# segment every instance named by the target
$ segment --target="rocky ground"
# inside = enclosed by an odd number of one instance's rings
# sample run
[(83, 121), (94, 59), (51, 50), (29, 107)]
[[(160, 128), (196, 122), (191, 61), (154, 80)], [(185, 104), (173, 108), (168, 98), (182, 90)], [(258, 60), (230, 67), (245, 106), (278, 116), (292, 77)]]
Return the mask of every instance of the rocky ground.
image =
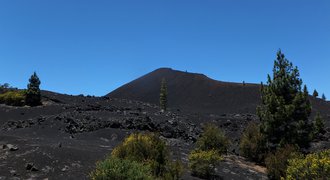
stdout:
[[(111, 151), (118, 144), (129, 134), (135, 132), (156, 132), (167, 142), (173, 153), (173, 157), (179, 157), (186, 165), (188, 152), (193, 149), (195, 142), (202, 130), (202, 125), (208, 122), (214, 123), (223, 129), (231, 141), (230, 150), (217, 170), (219, 179), (266, 179), (266, 169), (249, 162), (238, 156), (239, 152), (238, 147), (239, 138), (241, 133), (250, 121), (257, 121), (257, 117), (252, 114), (233, 114), (211, 115), (191, 114), (183, 113), (178, 110), (161, 113), (156, 105), (135, 101), (119, 99), (111, 99), (107, 97), (77, 96), (65, 95), (43, 91), (43, 106), (31, 108), (27, 107), (13, 107), (0, 105), (0, 180), (5, 179), (88, 179), (88, 175), (95, 167), (96, 162), (105, 158)], [(326, 137), (322, 141), (314, 142), (315, 149), (330, 147)], [(188, 171), (184, 174), (183, 179), (199, 179), (190, 176)]]

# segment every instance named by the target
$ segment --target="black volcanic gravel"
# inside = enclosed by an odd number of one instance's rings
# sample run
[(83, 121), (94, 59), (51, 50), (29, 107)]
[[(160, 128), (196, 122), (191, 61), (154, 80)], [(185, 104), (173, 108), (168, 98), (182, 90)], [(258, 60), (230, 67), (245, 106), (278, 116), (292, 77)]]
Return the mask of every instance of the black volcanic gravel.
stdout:
[[(79, 96), (64, 95), (43, 90), (43, 106), (37, 107), (13, 107), (0, 105), (0, 179), (88, 179), (88, 175), (95, 167), (96, 162), (105, 158), (125, 137), (134, 132), (156, 132), (165, 140), (171, 149), (174, 157), (179, 158), (187, 165), (187, 154), (194, 148), (194, 143), (202, 131), (202, 125), (206, 123), (211, 122), (223, 129), (226, 135), (230, 138), (231, 144), (228, 154), (217, 170), (220, 179), (266, 179), (264, 167), (257, 167), (238, 156), (239, 152), (238, 146), (240, 135), (248, 123), (259, 119), (252, 113), (220, 113), (216, 111), (209, 113), (192, 113), (181, 109), (171, 108), (172, 111), (161, 113), (157, 105), (134, 100), (121, 99), (105, 97)], [(317, 150), (330, 147), (329, 140), (329, 123), (327, 127), (328, 132), (313, 143), (311, 150)], [(185, 172), (183, 179), (199, 179), (190, 176), (189, 172)], [(320, 108), (324, 108), (323, 102), (319, 102)], [(8, 147), (14, 147), (11, 151)]]

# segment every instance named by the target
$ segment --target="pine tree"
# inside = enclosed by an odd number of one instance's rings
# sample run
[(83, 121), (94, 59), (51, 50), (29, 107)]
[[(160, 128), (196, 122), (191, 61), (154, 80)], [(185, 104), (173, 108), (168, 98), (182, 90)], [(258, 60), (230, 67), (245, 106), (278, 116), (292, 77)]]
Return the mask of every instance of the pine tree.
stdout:
[(313, 129), (314, 127), (314, 135), (318, 136), (317, 135), (324, 132), (325, 123), (322, 117), (319, 112), (318, 112), (315, 117), (314, 120), (313, 125), (314, 125)]
[(162, 111), (166, 111), (167, 109), (167, 86), (166, 81), (164, 78), (161, 83), (160, 94), (160, 107)]
[(314, 89), (313, 96), (315, 98), (317, 98), (319, 95), (317, 91), (315, 90)]
[(325, 94), (322, 94), (322, 100), (326, 101), (326, 97)]
[(296, 144), (302, 147), (308, 146), (310, 140), (312, 128), (308, 121), (311, 111), (311, 105), (308, 99), (308, 93), (306, 85), (302, 91), (302, 80), (297, 67), (293, 67), (293, 64), (287, 60), (280, 50), (277, 52), (277, 58), (274, 62), (273, 73), (273, 78), (269, 74), (267, 85), (262, 86), (262, 105), (257, 108), (257, 113), (261, 121), (260, 130), (262, 134), (264, 134), (268, 149), (273, 150), (286, 144)]
[(36, 106), (41, 105), (41, 94), (40, 89), (39, 87), (41, 83), (35, 71), (34, 73), (29, 80), (29, 84), (27, 86), (26, 96), (26, 100), (25, 101), (27, 105), (32, 106)]

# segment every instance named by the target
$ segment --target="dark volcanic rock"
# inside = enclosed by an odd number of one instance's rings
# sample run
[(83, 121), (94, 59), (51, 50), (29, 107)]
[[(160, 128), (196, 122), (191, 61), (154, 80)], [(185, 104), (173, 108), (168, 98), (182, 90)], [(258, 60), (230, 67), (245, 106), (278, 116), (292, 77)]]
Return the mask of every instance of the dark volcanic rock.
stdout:
[(35, 166), (33, 163), (27, 163), (25, 166), (26, 170), (34, 172), (39, 171)]
[[(230, 139), (231, 143), (228, 154), (233, 157), (226, 158), (217, 171), (220, 178), (227, 179), (263, 179), (265, 175), (263, 169), (259, 170), (252, 165), (236, 156), (230, 154), (239, 154), (238, 144), (242, 132), (249, 122), (258, 122), (258, 118), (252, 113), (245, 114), (237, 112), (233, 113), (222, 113), (214, 112), (210, 114), (200, 113), (188, 113), (184, 108), (180, 110), (161, 112), (157, 105), (134, 100), (105, 97), (70, 96), (43, 91), (43, 106), (35, 107), (12, 107), (0, 105), (0, 144), (6, 144), (5, 149), (0, 149), (0, 179), (9, 179), (15, 174), (15, 178), (24, 179), (88, 179), (88, 175), (95, 167), (96, 162), (103, 159), (128, 135), (134, 132), (156, 132), (165, 140), (170, 147), (174, 158), (180, 158), (186, 165), (189, 152), (193, 149), (194, 143), (202, 131), (202, 125), (210, 122), (221, 128)], [(329, 132), (327, 131), (318, 138), (312, 145), (311, 151), (330, 147), (329, 140)], [(9, 152), (8, 143), (20, 148), (14, 152)], [(187, 171), (182, 179), (199, 179), (191, 176)], [(10, 173), (14, 169), (16, 173)]]
[(10, 151), (17, 151), (19, 148), (17, 146), (10, 144), (4, 144), (3, 147), (3, 149), (8, 149)]
[[(243, 114), (255, 114), (257, 106), (261, 103), (260, 84), (252, 84), (246, 83), (243, 87), (242, 83), (238, 83), (224, 82), (211, 79), (202, 74), (194, 73), (189, 73), (175, 70), (168, 68), (160, 68), (126, 84), (106, 95), (108, 98), (114, 98), (136, 100), (155, 104), (159, 104), (160, 85), (163, 78), (165, 78), (167, 82), (169, 108), (174, 110), (179, 109), (185, 112), (207, 114), (218, 114), (216, 115), (238, 113), (238, 115)], [(320, 112), (323, 117), (327, 119), (328, 126), (330, 126), (330, 102), (325, 102), (320, 99), (310, 96), (313, 109), (313, 117), (316, 112)]]

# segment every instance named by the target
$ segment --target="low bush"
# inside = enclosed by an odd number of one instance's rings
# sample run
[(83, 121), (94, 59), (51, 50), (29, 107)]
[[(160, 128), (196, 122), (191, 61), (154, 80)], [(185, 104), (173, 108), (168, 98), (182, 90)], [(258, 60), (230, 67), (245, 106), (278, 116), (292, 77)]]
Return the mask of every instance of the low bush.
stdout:
[(25, 98), (26, 94), (25, 91), (19, 90), (15, 90), (17, 91), (8, 91), (2, 94), (0, 94), (0, 103), (12, 106), (24, 106), (25, 104)]
[(260, 132), (258, 124), (254, 123), (250, 123), (244, 131), (241, 137), (240, 144), (240, 152), (241, 156), (245, 157), (255, 162), (260, 163), (264, 162), (265, 156), (267, 151), (264, 136)]
[(204, 126), (204, 131), (201, 136), (197, 141), (196, 143), (197, 147), (197, 150), (205, 151), (214, 150), (218, 151), (218, 153), (223, 154), (221, 153), (226, 153), (229, 145), (229, 142), (228, 138), (226, 138), (225, 134), (215, 125), (212, 124), (208, 124)]
[(329, 178), (330, 176), (330, 149), (326, 150), (318, 153), (310, 154), (305, 157), (296, 158), (292, 159), (289, 160), (288, 167), (286, 171), (286, 179), (288, 180), (303, 179), (309, 179), (313, 180), (315, 179), (324, 180)]
[(287, 145), (282, 148), (279, 148), (276, 152), (268, 154), (265, 160), (266, 168), (267, 166), (267, 171), (269, 179), (274, 179), (276, 180), (286, 177), (286, 170), (289, 163), (289, 159), (301, 156), (298, 152), (296, 146), (288, 145)]
[(146, 166), (143, 164), (133, 161), (124, 159), (120, 159), (115, 157), (108, 157), (105, 161), (99, 162), (97, 163), (96, 168), (90, 175), (91, 179), (94, 180), (117, 179), (115, 180), (152, 180), (151, 172), (150, 167)]
[(169, 170), (167, 172), (164, 177), (164, 179), (169, 180), (179, 180), (183, 173), (184, 169), (184, 167), (181, 161), (177, 160), (172, 162), (168, 165)]
[[(125, 139), (123, 143), (118, 146), (111, 152), (114, 157), (130, 159), (137, 161), (147, 161), (155, 158), (156, 154), (158, 154), (158, 153), (154, 147), (158, 145), (159, 144), (164, 144), (161, 140), (157, 138), (152, 134), (147, 134), (149, 135), (134, 133), (129, 136)], [(166, 151), (162, 153), (166, 154)]]
[(208, 179), (216, 177), (215, 171), (216, 167), (222, 159), (221, 154), (226, 153), (229, 145), (229, 140), (224, 134), (216, 125), (211, 124), (207, 124), (204, 126), (204, 130), (200, 137), (197, 140), (196, 145), (196, 149), (191, 152), (188, 158), (189, 162), (189, 167), (193, 176), (204, 178)]
[(198, 177), (203, 178), (210, 179), (215, 176), (215, 169), (222, 159), (222, 158), (216, 150), (202, 151), (196, 150), (191, 152), (188, 158), (189, 158), (189, 167), (191, 170), (192, 175)]
[(157, 135), (153, 134), (132, 134), (126, 138), (122, 144), (115, 148), (112, 152), (112, 156), (118, 158), (131, 160), (143, 163), (147, 165), (151, 168), (152, 175), (156, 177), (161, 177), (170, 176), (175, 177), (182, 173), (183, 166), (178, 162), (176, 163), (171, 160), (169, 156), (169, 152), (167, 147), (164, 141), (160, 139)]

